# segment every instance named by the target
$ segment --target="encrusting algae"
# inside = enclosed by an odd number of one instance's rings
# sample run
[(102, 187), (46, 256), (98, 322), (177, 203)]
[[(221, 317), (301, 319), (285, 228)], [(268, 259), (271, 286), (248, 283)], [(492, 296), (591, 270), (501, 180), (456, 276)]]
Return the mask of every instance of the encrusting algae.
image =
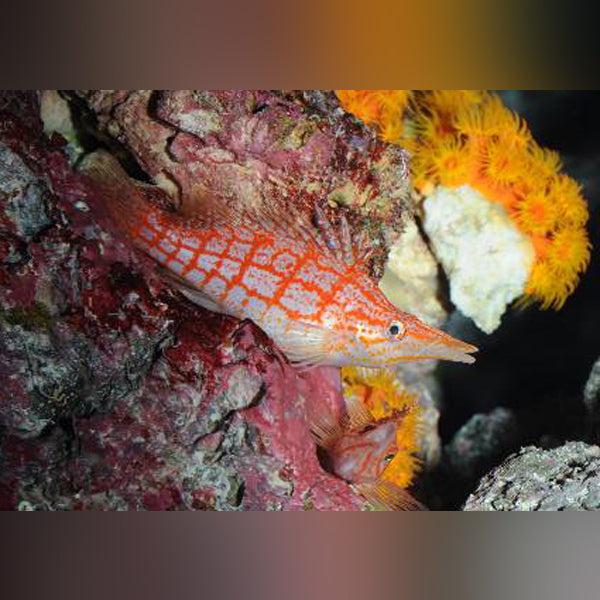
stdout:
[[(384, 140), (382, 132), (395, 130), (400, 133), (393, 140), (413, 153), (412, 172), (415, 189), (423, 196), (428, 196), (437, 186), (454, 187), (469, 185), (490, 201), (502, 205), (518, 229), (531, 240), (536, 254), (522, 302), (538, 301), (542, 307), (560, 309), (576, 287), (580, 276), (587, 269), (591, 248), (585, 227), (588, 217), (588, 210), (579, 183), (561, 172), (561, 162), (558, 153), (539, 146), (532, 137), (524, 120), (504, 106), (498, 95), (478, 90), (400, 91), (384, 90), (378, 92), (337, 90), (342, 106), (358, 117), (368, 112), (367, 124), (374, 125)], [(387, 107), (396, 97), (400, 99), (395, 111)], [(374, 110), (373, 105), (387, 108)]]

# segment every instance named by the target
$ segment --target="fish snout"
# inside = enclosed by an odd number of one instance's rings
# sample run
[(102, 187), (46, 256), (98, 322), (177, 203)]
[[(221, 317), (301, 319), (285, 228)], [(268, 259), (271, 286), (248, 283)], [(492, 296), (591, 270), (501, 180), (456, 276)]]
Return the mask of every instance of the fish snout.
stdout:
[(405, 322), (405, 334), (401, 343), (405, 346), (404, 350), (405, 358), (424, 359), (440, 359), (471, 364), (476, 360), (471, 354), (477, 351), (477, 347), (457, 339), (435, 328), (424, 323), (415, 317)]

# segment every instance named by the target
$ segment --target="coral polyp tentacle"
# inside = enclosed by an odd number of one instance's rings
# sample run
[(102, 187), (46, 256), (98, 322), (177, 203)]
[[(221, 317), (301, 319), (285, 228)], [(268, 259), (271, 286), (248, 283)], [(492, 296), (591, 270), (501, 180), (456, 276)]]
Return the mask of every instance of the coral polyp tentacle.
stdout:
[(516, 204), (514, 212), (514, 219), (520, 227), (523, 232), (530, 235), (544, 235), (552, 232), (556, 225), (558, 217), (558, 207), (548, 200), (547, 196), (542, 193), (533, 193), (527, 197), (519, 200)]

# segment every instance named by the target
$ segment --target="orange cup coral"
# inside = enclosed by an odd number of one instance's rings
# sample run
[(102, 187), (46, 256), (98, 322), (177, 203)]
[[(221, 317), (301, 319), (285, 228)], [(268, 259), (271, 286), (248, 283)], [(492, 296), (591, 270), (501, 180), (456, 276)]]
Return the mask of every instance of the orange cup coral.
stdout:
[[(590, 259), (590, 246), (585, 227), (588, 217), (587, 204), (576, 181), (561, 172), (561, 162), (557, 153), (539, 146), (532, 137), (524, 120), (506, 107), (498, 95), (478, 90), (398, 91), (398, 108), (394, 112), (388, 105), (394, 96), (391, 90), (378, 92), (387, 99), (386, 110), (371, 108), (366, 123), (375, 124), (379, 132), (390, 130), (410, 132), (392, 139), (413, 152), (412, 170), (415, 189), (426, 197), (437, 185), (449, 187), (468, 185), (480, 192), (490, 201), (501, 204), (520, 231), (532, 241), (536, 256), (525, 292), (525, 301), (539, 301), (542, 307), (559, 309), (574, 290)], [(346, 91), (346, 98), (352, 97), (353, 103), (341, 103), (359, 117), (366, 112), (366, 106), (377, 106), (376, 98), (382, 98), (374, 91)], [(404, 118), (403, 124), (396, 123)]]

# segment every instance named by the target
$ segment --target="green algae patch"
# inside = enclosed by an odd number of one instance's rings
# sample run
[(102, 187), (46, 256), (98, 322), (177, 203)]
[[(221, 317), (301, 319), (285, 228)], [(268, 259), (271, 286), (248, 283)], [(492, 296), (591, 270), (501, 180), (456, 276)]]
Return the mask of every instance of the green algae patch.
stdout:
[(18, 325), (29, 331), (37, 331), (48, 332), (52, 329), (53, 318), (48, 309), (45, 305), (39, 302), (35, 302), (32, 307), (28, 308), (19, 307), (15, 307), (8, 310), (0, 307), (0, 321), (12, 325)]

